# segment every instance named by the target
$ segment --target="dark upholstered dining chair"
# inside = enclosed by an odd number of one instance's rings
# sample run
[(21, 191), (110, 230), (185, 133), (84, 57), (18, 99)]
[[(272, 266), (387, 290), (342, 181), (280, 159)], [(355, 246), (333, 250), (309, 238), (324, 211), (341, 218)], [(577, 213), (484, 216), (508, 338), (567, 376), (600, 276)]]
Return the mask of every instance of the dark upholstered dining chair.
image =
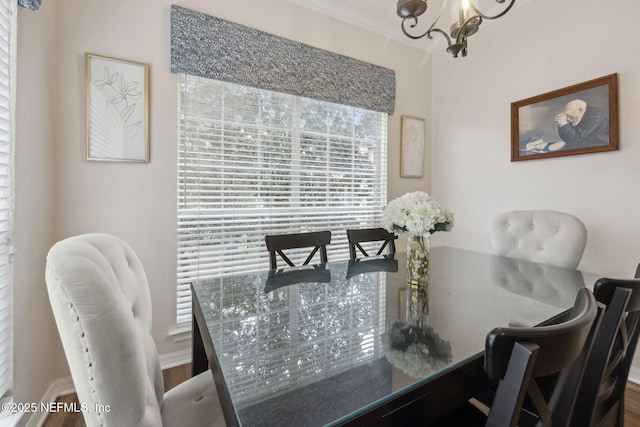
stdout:
[(620, 426), (624, 425), (624, 394), (631, 365), (640, 332), (640, 286), (639, 271), (634, 280), (599, 279), (594, 286), (594, 294), (597, 301), (607, 306), (590, 356), (587, 360), (584, 377), (578, 390), (575, 408), (571, 421), (571, 427)]
[(291, 267), (296, 266), (284, 252), (285, 250), (305, 248), (313, 248), (311, 252), (304, 261), (302, 265), (308, 265), (316, 254), (319, 253), (320, 263), (324, 263), (328, 262), (327, 251), (326, 246), (330, 244), (331, 238), (331, 231), (319, 231), (317, 232), (297, 233), (265, 236), (265, 242), (269, 252), (270, 262), (270, 268), (273, 270), (277, 268), (277, 254)]
[(363, 256), (368, 257), (369, 255), (360, 243), (375, 242), (383, 242), (375, 255), (381, 255), (386, 248), (389, 255), (395, 254), (396, 250), (394, 241), (397, 237), (395, 234), (390, 232), (383, 228), (368, 228), (366, 229), (351, 229), (347, 230), (347, 234), (349, 245), (350, 255), (350, 259), (354, 260), (358, 258), (357, 249)]
[[(485, 372), (490, 379), (498, 382), (496, 393), (487, 416), (468, 401), (434, 424), (439, 427), (466, 426), (516, 427), (526, 425), (520, 418), (526, 397), (530, 401), (528, 408), (535, 416), (528, 418), (541, 426), (549, 426), (558, 415), (556, 410), (558, 402), (556, 398), (564, 389), (575, 362), (585, 353), (584, 348), (591, 348), (591, 342), (597, 330), (601, 312), (591, 291), (585, 288), (578, 291), (572, 311), (568, 320), (553, 325), (527, 328), (496, 328), (487, 335), (485, 349)], [(550, 385), (544, 382), (553, 377), (557, 379)], [(568, 408), (569, 414), (573, 406), (571, 401)], [(564, 425), (561, 423), (553, 423), (554, 427)]]

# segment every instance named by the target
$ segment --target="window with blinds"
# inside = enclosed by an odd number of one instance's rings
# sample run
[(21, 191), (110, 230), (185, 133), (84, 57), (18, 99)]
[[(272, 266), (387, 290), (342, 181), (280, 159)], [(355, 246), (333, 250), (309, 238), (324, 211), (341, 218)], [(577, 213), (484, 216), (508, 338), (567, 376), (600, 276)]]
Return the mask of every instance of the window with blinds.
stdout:
[(269, 268), (268, 255), (264, 242), (264, 235), (327, 230), (332, 231), (332, 241), (328, 249), (329, 261), (349, 257), (346, 229), (377, 226), (381, 224), (382, 208), (386, 205), (387, 155), (387, 114), (187, 75), (179, 74), (178, 213), (178, 295), (177, 324), (190, 323), (191, 315), (190, 283), (195, 280)]
[(13, 157), (13, 129), (12, 125), (15, 100), (13, 93), (15, 69), (14, 61), (15, 55), (15, 1), (7, 0), (0, 0), (0, 401), (5, 402), (11, 400), (12, 380), (13, 329), (12, 320), (12, 237), (13, 193), (12, 165)]

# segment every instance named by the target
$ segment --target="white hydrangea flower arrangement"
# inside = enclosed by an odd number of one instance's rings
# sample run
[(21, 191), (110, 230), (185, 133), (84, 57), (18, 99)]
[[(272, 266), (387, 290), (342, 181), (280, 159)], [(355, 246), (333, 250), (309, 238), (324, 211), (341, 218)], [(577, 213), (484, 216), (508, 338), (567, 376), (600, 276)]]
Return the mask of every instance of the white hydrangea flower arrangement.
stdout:
[(439, 200), (432, 198), (427, 192), (417, 192), (408, 193), (389, 202), (383, 213), (383, 227), (389, 231), (398, 234), (408, 232), (410, 236), (407, 242), (407, 280), (409, 292), (414, 292), (416, 296), (408, 299), (408, 310), (410, 321), (399, 320), (390, 324), (382, 335), (382, 345), (386, 358), (395, 366), (414, 378), (422, 378), (447, 366), (452, 360), (450, 343), (442, 339), (428, 324), (428, 303), (427, 288), (429, 284), (430, 247), (429, 236), (438, 231), (449, 231), (453, 228), (454, 215), (442, 206)]
[(450, 231), (453, 226), (454, 220), (453, 214), (441, 205), (440, 201), (431, 197), (428, 193), (418, 191), (405, 194), (389, 202), (383, 213), (383, 224), (384, 228), (391, 232), (398, 234), (408, 232), (414, 236), (429, 236), (434, 233), (440, 231)]

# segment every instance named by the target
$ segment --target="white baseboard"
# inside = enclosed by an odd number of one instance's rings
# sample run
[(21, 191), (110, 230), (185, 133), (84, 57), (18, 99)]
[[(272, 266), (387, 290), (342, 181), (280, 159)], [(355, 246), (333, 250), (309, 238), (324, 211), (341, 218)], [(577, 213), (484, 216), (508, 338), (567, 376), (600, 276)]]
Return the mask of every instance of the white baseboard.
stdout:
[[(67, 377), (54, 380), (40, 401), (46, 403), (54, 402), (59, 397), (75, 392), (75, 388), (71, 377)], [(161, 366), (163, 370), (186, 364), (191, 362), (191, 349), (187, 349), (159, 356)], [(46, 419), (48, 413), (44, 412), (33, 412), (24, 427), (41, 427)], [(21, 417), (24, 418), (29, 414), (25, 414)]]
[[(61, 396), (75, 392), (75, 388), (71, 377), (66, 377), (60, 379), (54, 380), (40, 401), (40, 402), (45, 403), (55, 402), (56, 399)], [(41, 427), (45, 421), (48, 414), (47, 412), (35, 411), (30, 416), (30, 417), (25, 425), (27, 427)], [(29, 415), (30, 414), (23, 414), (22, 419)]]

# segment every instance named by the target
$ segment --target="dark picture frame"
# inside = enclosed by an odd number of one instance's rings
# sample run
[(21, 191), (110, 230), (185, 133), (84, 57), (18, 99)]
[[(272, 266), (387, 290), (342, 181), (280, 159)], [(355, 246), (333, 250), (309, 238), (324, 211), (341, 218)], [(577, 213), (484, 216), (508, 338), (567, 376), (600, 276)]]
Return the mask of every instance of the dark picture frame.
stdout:
[(618, 150), (618, 119), (617, 74), (611, 74), (602, 77), (512, 103), (511, 108), (511, 161), (519, 161)]

